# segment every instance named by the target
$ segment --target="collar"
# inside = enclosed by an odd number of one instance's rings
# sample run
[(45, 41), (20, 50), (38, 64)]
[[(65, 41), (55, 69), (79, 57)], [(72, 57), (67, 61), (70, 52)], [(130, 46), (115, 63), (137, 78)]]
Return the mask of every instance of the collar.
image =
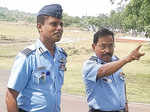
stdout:
[[(95, 53), (94, 54), (93, 56), (96, 56), (98, 60), (99, 63), (105, 64), (108, 63), (104, 61), (98, 57), (97, 57)], [(115, 56), (112, 56), (111, 60), (113, 60), (110, 62), (116, 61), (119, 59)]]
[[(36, 43), (36, 47), (38, 50), (40, 55), (46, 52), (48, 52), (48, 50), (45, 46), (41, 41), (40, 39), (37, 39)], [(55, 44), (55, 50), (57, 53), (57, 48)]]
[(39, 54), (43, 54), (43, 53), (48, 51), (48, 50), (45, 46), (40, 40), (41, 39), (37, 39), (36, 44), (36, 48), (38, 49), (39, 53)]

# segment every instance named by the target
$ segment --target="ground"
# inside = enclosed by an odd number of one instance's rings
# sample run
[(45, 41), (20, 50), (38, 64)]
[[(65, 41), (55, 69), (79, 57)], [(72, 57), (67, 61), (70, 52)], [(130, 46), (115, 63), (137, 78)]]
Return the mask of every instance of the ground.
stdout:
[[(86, 98), (85, 97), (77, 96), (70, 95), (63, 93), (62, 98), (61, 108), (61, 112), (88, 112), (88, 107), (86, 102)], [(5, 97), (6, 88), (7, 82), (9, 75), (9, 71), (5, 70), (0, 70), (1, 77), (0, 90), (0, 112), (6, 112)], [(150, 104), (146, 104), (140, 103), (129, 102), (129, 112), (150, 112)], [(143, 42), (145, 41), (131, 40), (118, 39), (115, 41), (124, 42)]]

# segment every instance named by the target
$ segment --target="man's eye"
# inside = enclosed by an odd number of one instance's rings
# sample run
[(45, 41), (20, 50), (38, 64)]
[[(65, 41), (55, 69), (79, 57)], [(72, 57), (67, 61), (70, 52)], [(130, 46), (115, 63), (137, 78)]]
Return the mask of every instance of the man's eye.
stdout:
[(108, 46), (110, 47), (108, 48), (113, 48), (114, 46), (114, 44), (112, 44)]
[(57, 27), (59, 24), (62, 28), (63, 27), (63, 23), (61, 22), (62, 23), (53, 22), (49, 24), (55, 27)]
[(60, 23), (60, 26), (63, 27), (63, 23)]
[(57, 25), (57, 23), (56, 22), (53, 22), (49, 24), (53, 26), (56, 27)]
[(102, 49), (104, 49), (106, 47), (103, 45), (97, 45)]

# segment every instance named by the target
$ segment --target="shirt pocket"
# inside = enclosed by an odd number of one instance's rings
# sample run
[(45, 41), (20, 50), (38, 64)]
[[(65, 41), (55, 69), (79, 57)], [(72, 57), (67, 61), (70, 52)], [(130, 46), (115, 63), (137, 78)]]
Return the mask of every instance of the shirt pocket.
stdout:
[(111, 93), (113, 88), (113, 83), (111, 78), (107, 77), (103, 77), (101, 80), (103, 89), (106, 91)]
[(37, 89), (45, 89), (46, 90), (50, 88), (51, 87), (53, 82), (50, 76), (50, 72), (47, 76), (47, 72), (45, 71), (35, 71), (34, 73), (33, 71), (32, 78), (33, 87)]
[(19, 96), (17, 99), (17, 105), (22, 106), (28, 106), (30, 103), (30, 98), (29, 98), (25, 96)]

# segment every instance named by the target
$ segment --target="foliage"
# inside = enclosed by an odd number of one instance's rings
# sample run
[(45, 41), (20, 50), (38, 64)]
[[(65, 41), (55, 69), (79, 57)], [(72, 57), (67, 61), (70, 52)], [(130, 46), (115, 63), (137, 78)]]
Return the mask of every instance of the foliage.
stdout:
[(64, 25), (65, 27), (70, 26), (74, 26), (72, 25), (79, 26), (80, 26), (80, 21), (82, 20), (78, 17), (74, 17), (67, 15), (69, 14), (64, 13), (63, 16)]
[(20, 12), (17, 10), (11, 10), (11, 11), (6, 8), (0, 7), (0, 20), (7, 21), (17, 22), (18, 21), (23, 21), (31, 23), (33, 23), (37, 20), (34, 18), (36, 18), (35, 14), (28, 13)]
[(127, 6), (123, 12), (124, 17), (125, 17), (123, 21), (123, 23), (125, 27), (125, 29), (131, 29), (139, 31), (137, 32), (142, 32), (142, 31), (147, 33), (148, 34), (150, 33), (148, 29), (147, 31), (147, 27), (149, 27), (150, 21), (150, 1), (148, 0), (131, 0), (129, 4)]
[[(64, 27), (70, 27), (70, 26), (83, 28), (89, 31), (90, 30), (95, 31), (102, 27), (105, 27), (110, 29), (114, 31), (133, 31), (137, 33), (143, 33), (146, 37), (150, 37), (150, 32), (149, 28), (150, 22), (150, 0), (111, 0), (109, 1), (113, 3), (111, 4), (118, 4), (118, 8), (116, 10), (112, 10), (110, 14), (109, 15), (105, 14), (100, 14), (97, 16), (96, 17), (92, 16), (74, 17), (67, 15), (69, 14), (64, 13), (63, 16)], [(36, 16), (37, 15), (28, 13), (20, 12), (16, 10), (11, 11), (6, 8), (4, 8), (0, 7), (0, 20), (14, 21), (16, 22), (20, 21), (24, 21), (30, 23), (35, 23), (36, 21)]]

